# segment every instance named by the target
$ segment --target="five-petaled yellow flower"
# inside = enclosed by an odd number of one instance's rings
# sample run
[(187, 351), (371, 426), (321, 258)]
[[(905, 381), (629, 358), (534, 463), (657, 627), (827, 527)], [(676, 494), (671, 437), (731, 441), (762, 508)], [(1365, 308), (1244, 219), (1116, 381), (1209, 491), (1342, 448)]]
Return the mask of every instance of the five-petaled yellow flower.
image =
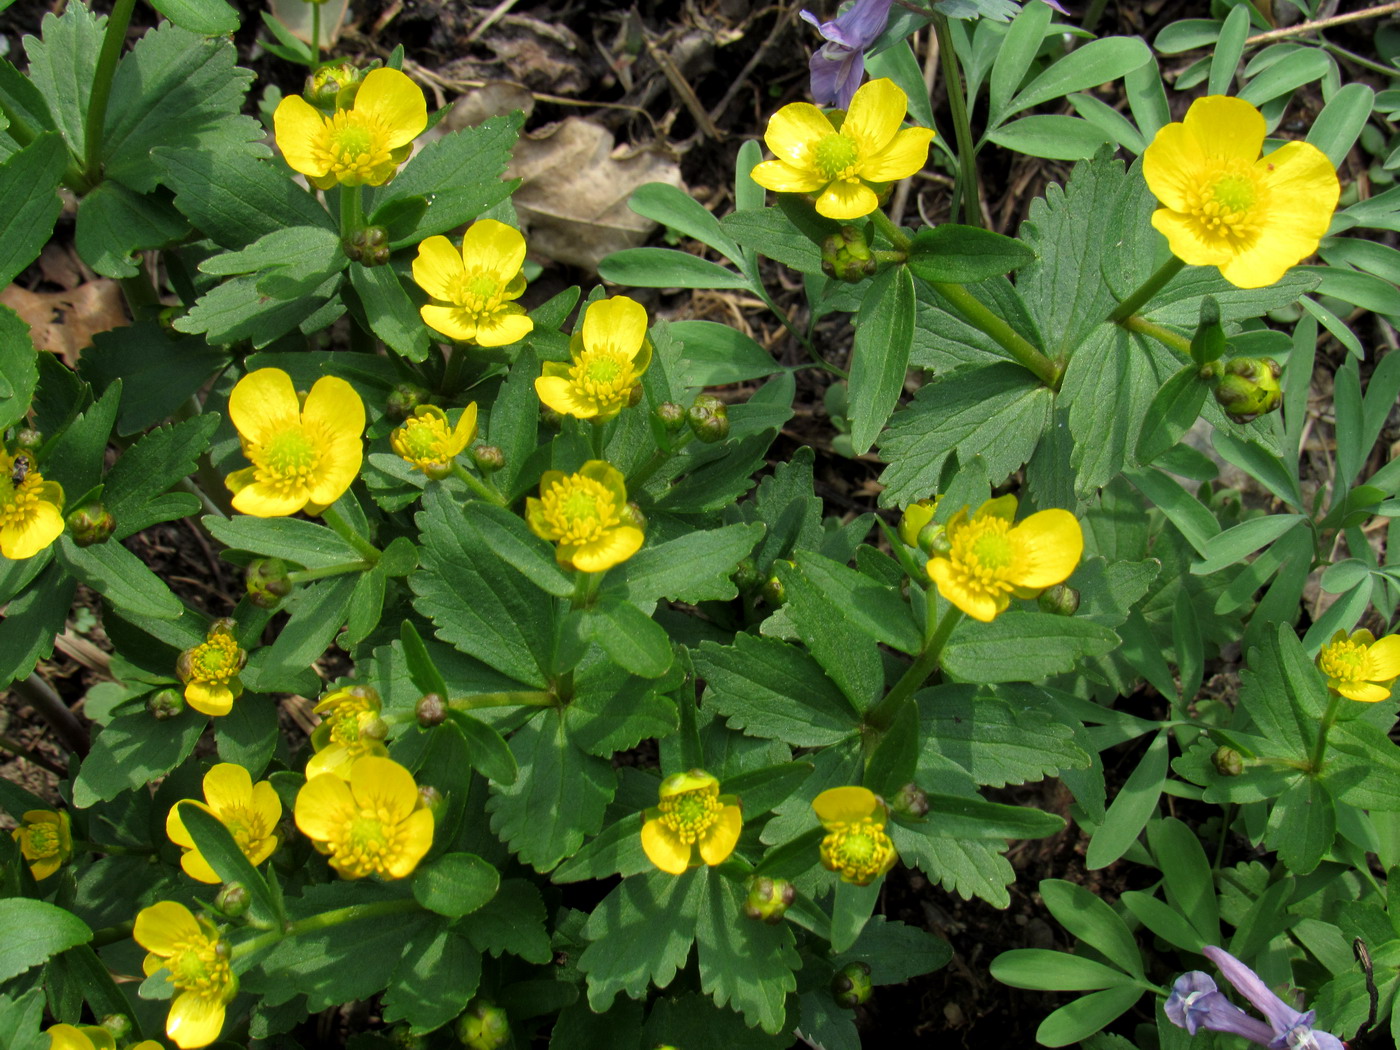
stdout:
[(69, 817), (65, 811), (32, 810), (22, 813), (20, 826), (11, 831), (12, 837), (18, 844), (25, 861), (29, 863), (31, 873), (35, 880), (42, 880), (53, 874), (72, 856), (73, 850)]
[(1242, 99), (1211, 95), (1194, 101), (1182, 122), (1166, 124), (1143, 154), (1143, 173), (1149, 188), (1163, 206), (1152, 214), (1153, 226), (1166, 236), (1173, 254), (1190, 265), (1217, 266), (1225, 279), (1240, 288), (1255, 288), (1275, 283), (1289, 267), (1313, 254), (1328, 228), (1340, 194), (1339, 180), (1326, 154), (1307, 142), (1291, 142), (1260, 158), (1267, 123), (1257, 109)]
[(176, 666), (177, 674), (185, 685), (184, 696), (189, 705), (201, 713), (212, 716), (224, 716), (231, 711), (233, 702), (244, 690), (238, 675), (246, 663), (247, 654), (238, 644), (235, 637), (235, 625), (232, 620), (222, 619), (212, 624), (203, 643), (181, 653)]
[(666, 777), (660, 785), (658, 806), (645, 811), (646, 820), (641, 831), (641, 842), (647, 856), (658, 869), (678, 876), (701, 862), (711, 866), (722, 863), (733, 851), (738, 841), (742, 826), (741, 808), (733, 796), (720, 795), (718, 780), (703, 770), (696, 769)]
[[(96, 1026), (76, 1026), (65, 1024), (55, 1024), (44, 1031), (51, 1039), (50, 1050), (116, 1050), (116, 1041), (111, 1032), (104, 1028)], [(127, 1050), (162, 1050), (161, 1044), (154, 1040), (144, 1040), (128, 1047)]]
[(319, 851), (329, 856), (329, 863), (343, 878), (356, 879), (371, 875), (394, 880), (411, 874), (433, 843), (434, 814), (424, 806), (411, 772), (389, 758), (368, 755), (353, 762), (348, 781), (328, 772), (312, 777), (299, 791), (295, 805), (295, 821)]
[(1327, 686), (1331, 691), (1349, 699), (1365, 702), (1380, 702), (1390, 699), (1393, 683), (1400, 675), (1400, 635), (1390, 635), (1377, 640), (1368, 630), (1360, 629), (1349, 635), (1340, 629), (1321, 650), (1317, 658), (1317, 666), (1328, 678)]
[(380, 717), (381, 699), (377, 691), (369, 686), (353, 686), (333, 691), (317, 704), (313, 711), (323, 719), (310, 736), (315, 753), (307, 763), (305, 773), (308, 780), (323, 773), (331, 773), (348, 781), (355, 760), (368, 755), (388, 758), (388, 751), (383, 742), (386, 726)]
[(526, 521), (534, 534), (557, 544), (556, 557), (560, 564), (585, 572), (602, 572), (626, 560), (640, 549), (644, 541), (644, 533), (632, 508), (628, 506), (624, 478), (622, 473), (604, 460), (589, 460), (577, 473), (566, 475), (559, 471), (545, 471), (540, 484), (540, 498), (528, 497), (526, 503)]
[(32, 454), (22, 450), (12, 456), (0, 448), (0, 555), (11, 560), (27, 559), (45, 549), (57, 539), (64, 529), (62, 510), (64, 502), (63, 488), (56, 482), (46, 481), (35, 467)]
[(382, 67), (365, 74), (351, 107), (326, 116), (297, 94), (284, 97), (273, 114), (275, 139), (288, 165), (321, 190), (340, 184), (346, 186), (381, 185), (390, 180), (411, 151), (411, 143), (427, 126), (427, 111), (424, 93), (409, 77), (397, 70)]
[(220, 763), (213, 766), (203, 778), (204, 802), (190, 799), (171, 807), (167, 815), (166, 830), (168, 837), (185, 851), (180, 863), (185, 872), (197, 881), (213, 884), (223, 881), (199, 851), (180, 814), (181, 804), (195, 806), (216, 817), (228, 830), (241, 851), (254, 866), (260, 865), (276, 850), (279, 841), (276, 829), (282, 813), (281, 802), (271, 784), (265, 781), (254, 784), (248, 771), (238, 764)]
[(1015, 496), (1009, 495), (989, 500), (970, 516), (965, 506), (948, 521), (942, 542), (927, 562), (927, 571), (942, 597), (974, 619), (988, 623), (1007, 608), (1011, 597), (1032, 598), (1047, 588), (1066, 580), (1078, 565), (1083, 549), (1083, 533), (1075, 516), (1063, 509), (1048, 509), (1031, 515), (1019, 524), (1012, 525), (1018, 504)]
[(142, 968), (148, 977), (165, 967), (170, 973), (166, 980), (174, 985), (176, 992), (167, 1017), (166, 1034), (183, 1050), (206, 1046), (217, 1038), (222, 1028), (227, 1004), (237, 995), (238, 982), (230, 967), (231, 949), (220, 937), (217, 929), (206, 919), (194, 916), (182, 903), (163, 901), (142, 910), (136, 917), (132, 938), (149, 951)]
[(433, 405), (421, 405), (415, 408), (413, 415), (390, 434), (390, 446), (400, 457), (431, 479), (439, 480), (451, 473), (453, 462), (470, 444), (477, 432), (478, 405), (473, 401), (461, 413), (454, 428), (440, 407)]
[(889, 871), (899, 858), (885, 829), (886, 809), (882, 799), (865, 787), (847, 786), (828, 789), (819, 794), (811, 805), (827, 833), (820, 844), (820, 858), (825, 867), (840, 874), (844, 881), (863, 887)]
[(534, 387), (542, 403), (560, 414), (601, 422), (615, 417), (630, 401), (651, 359), (652, 348), (647, 336), (647, 318), (645, 308), (627, 296), (616, 296), (590, 305), (570, 344), (571, 363), (545, 362)]
[(277, 368), (262, 368), (242, 377), (231, 391), (228, 415), (240, 434), (244, 454), (254, 465), (232, 472), (226, 482), (233, 494), (232, 505), (239, 512), (259, 517), (287, 516), (303, 510), (314, 516), (341, 497), (357, 476), (363, 459), (362, 436), (366, 419), (363, 401), (347, 381), (326, 375), (316, 381), (302, 403), (287, 372)]
[(934, 131), (922, 127), (901, 128), (907, 109), (907, 95), (888, 78), (868, 82), (857, 90), (846, 113), (835, 111), (829, 116), (810, 103), (792, 103), (781, 108), (770, 119), (763, 139), (776, 158), (759, 164), (751, 171), (753, 180), (769, 190), (817, 195), (815, 209), (820, 215), (840, 221), (856, 219), (875, 210), (885, 184), (911, 176), (924, 166)]
[(435, 301), (420, 308), (421, 319), (430, 327), (456, 341), (473, 343), (485, 347), (503, 346), (518, 341), (533, 330), (533, 322), (516, 301), (527, 286), (521, 269), (526, 253), (526, 243), (520, 231), (493, 219), (480, 219), (464, 233), (460, 253), (445, 236), (433, 236), (422, 241), (412, 267), (413, 280)]

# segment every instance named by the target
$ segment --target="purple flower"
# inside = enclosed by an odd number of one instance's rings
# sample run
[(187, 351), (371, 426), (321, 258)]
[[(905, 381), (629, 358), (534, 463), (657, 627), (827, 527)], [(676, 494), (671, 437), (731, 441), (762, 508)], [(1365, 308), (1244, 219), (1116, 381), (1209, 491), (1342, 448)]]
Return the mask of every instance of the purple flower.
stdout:
[(1344, 1050), (1344, 1044), (1335, 1036), (1311, 1028), (1316, 1011), (1300, 1012), (1288, 1005), (1270, 990), (1255, 972), (1224, 950), (1214, 946), (1205, 946), (1204, 952), (1234, 988), (1265, 1016), (1267, 1024), (1254, 1018), (1228, 1001), (1207, 974), (1195, 970), (1178, 978), (1164, 1008), (1169, 1020), (1193, 1035), (1201, 1028), (1239, 1035), (1271, 1050)]
[(809, 64), (812, 94), (816, 105), (847, 109), (864, 73), (864, 53), (885, 30), (893, 0), (857, 0), (848, 10), (831, 21), (821, 22), (807, 10), (801, 11), (801, 17), (816, 27), (827, 42), (814, 52)]

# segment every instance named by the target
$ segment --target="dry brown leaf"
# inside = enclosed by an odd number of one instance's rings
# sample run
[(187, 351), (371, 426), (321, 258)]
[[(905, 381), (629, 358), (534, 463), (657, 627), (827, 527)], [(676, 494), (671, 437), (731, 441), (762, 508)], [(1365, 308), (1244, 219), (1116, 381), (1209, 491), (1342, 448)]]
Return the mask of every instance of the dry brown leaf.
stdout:
[(631, 211), (626, 202), (634, 189), (648, 182), (665, 182), (684, 190), (678, 164), (654, 150), (616, 147), (610, 131), (583, 118), (571, 117), (520, 139), (506, 175), (524, 180), (513, 200), (533, 253), (595, 271), (600, 260), (611, 252), (641, 245), (657, 224)]
[(0, 292), (0, 303), (13, 309), (29, 326), (33, 344), (38, 350), (56, 353), (71, 367), (75, 366), (82, 350), (91, 344), (93, 335), (129, 324), (118, 282), (103, 277), (82, 284), (71, 290), (52, 292), (32, 292), (13, 284)]

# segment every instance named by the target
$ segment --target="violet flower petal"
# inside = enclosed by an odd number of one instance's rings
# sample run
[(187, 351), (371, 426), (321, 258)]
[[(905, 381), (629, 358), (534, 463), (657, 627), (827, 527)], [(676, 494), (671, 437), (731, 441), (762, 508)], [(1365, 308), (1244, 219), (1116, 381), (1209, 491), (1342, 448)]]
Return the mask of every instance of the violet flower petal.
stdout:
[(864, 51), (874, 43), (886, 26), (893, 0), (858, 0), (853, 6), (833, 20), (822, 23), (806, 9), (800, 12), (802, 18), (817, 28), (827, 42), (815, 51), (809, 63), (811, 93), (817, 105), (847, 109), (864, 73)]
[(1219, 969), (1223, 977), (1267, 1019), (1276, 1037), (1297, 1027), (1300, 1023), (1307, 1024), (1302, 1013), (1291, 1007), (1270, 990), (1254, 971), (1225, 950), (1215, 946), (1205, 946), (1203, 952)]

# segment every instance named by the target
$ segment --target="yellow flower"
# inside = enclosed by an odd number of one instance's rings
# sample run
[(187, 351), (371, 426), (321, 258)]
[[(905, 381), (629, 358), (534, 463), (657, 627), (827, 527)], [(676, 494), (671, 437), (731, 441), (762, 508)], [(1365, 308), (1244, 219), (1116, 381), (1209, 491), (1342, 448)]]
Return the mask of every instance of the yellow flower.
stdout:
[(833, 111), (834, 121), (810, 103), (794, 103), (784, 106), (770, 118), (764, 138), (775, 159), (758, 164), (751, 173), (755, 182), (771, 191), (818, 194), (815, 207), (820, 215), (842, 221), (858, 218), (876, 210), (883, 185), (913, 175), (925, 165), (933, 130), (922, 128), (901, 128), (907, 108), (908, 97), (889, 78), (870, 81), (856, 91), (848, 112)]
[(295, 822), (321, 852), (328, 855), (330, 864), (343, 878), (354, 879), (372, 875), (395, 880), (409, 875), (433, 844), (434, 814), (421, 804), (418, 788), (408, 770), (387, 757), (367, 756), (354, 761), (348, 781), (328, 772), (313, 776), (299, 791), (295, 805)]
[(942, 597), (973, 618), (988, 623), (1009, 606), (1010, 597), (1032, 598), (1044, 589), (1066, 580), (1077, 566), (1083, 551), (1083, 534), (1077, 519), (1067, 511), (1053, 508), (1033, 514), (1016, 526), (1012, 524), (1017, 507), (1017, 497), (1008, 495), (987, 501), (970, 517), (966, 507), (956, 513), (945, 527), (946, 553), (935, 552), (928, 561), (927, 571)]
[(455, 426), (450, 426), (445, 412), (436, 405), (419, 405), (413, 415), (391, 433), (389, 442), (396, 454), (430, 478), (439, 480), (450, 474), (454, 459), (466, 449), (476, 435), (478, 408), (474, 401), (462, 411)]
[[(271, 784), (265, 781), (254, 784), (248, 771), (238, 764), (220, 763), (213, 766), (203, 778), (204, 803), (194, 800), (181, 800), (216, 817), (228, 830), (242, 852), (253, 866), (261, 865), (278, 846), (277, 824), (282, 814), (281, 802)], [(179, 803), (169, 809), (165, 829), (171, 841), (184, 849), (181, 865), (185, 872), (197, 881), (214, 884), (222, 881), (199, 851), (182, 818)]]
[(206, 919), (194, 916), (182, 903), (163, 901), (142, 910), (136, 917), (132, 938), (148, 951), (142, 970), (149, 977), (164, 968), (170, 972), (166, 980), (175, 986), (176, 993), (167, 1018), (166, 1033), (182, 1050), (206, 1046), (217, 1038), (222, 1028), (226, 1006), (237, 994), (238, 982), (230, 967), (231, 948), (220, 937), (217, 929)]
[(629, 297), (618, 296), (590, 304), (580, 328), (570, 340), (571, 363), (545, 362), (541, 377), (535, 380), (535, 389), (542, 403), (560, 414), (599, 421), (612, 419), (628, 404), (651, 359), (652, 348), (647, 336), (647, 318), (645, 308)]
[(526, 520), (534, 534), (557, 544), (556, 557), (561, 564), (585, 572), (602, 572), (630, 558), (643, 545), (644, 535), (628, 505), (623, 474), (604, 460), (589, 460), (576, 474), (566, 475), (559, 471), (546, 471), (541, 479), (540, 498), (528, 497), (526, 503)]
[(901, 517), (898, 527), (898, 534), (902, 542), (909, 547), (918, 548), (920, 532), (931, 522), (936, 512), (940, 497), (929, 499), (921, 499), (906, 507)]
[(12, 456), (0, 448), (0, 555), (10, 560), (22, 560), (33, 556), (51, 545), (65, 529), (62, 511), (64, 500), (63, 488), (56, 482), (45, 481), (35, 468), (32, 454), (22, 451)]
[(488, 347), (502, 346), (518, 341), (533, 330), (533, 322), (516, 301), (527, 286), (521, 268), (527, 251), (524, 237), (518, 230), (493, 219), (480, 219), (464, 233), (460, 253), (445, 236), (432, 236), (422, 241), (412, 267), (413, 280), (436, 302), (419, 308), (422, 319), (430, 327), (452, 339)]
[(820, 793), (811, 805), (827, 833), (820, 846), (821, 861), (826, 868), (839, 873), (844, 881), (863, 887), (889, 871), (899, 858), (885, 829), (886, 809), (881, 799), (865, 787), (848, 786), (829, 789)]
[(11, 832), (12, 837), (18, 844), (35, 880), (42, 880), (53, 874), (72, 856), (73, 850), (69, 817), (65, 811), (33, 810), (22, 813), (20, 826)]
[(353, 686), (330, 693), (316, 705), (313, 711), (324, 719), (311, 733), (311, 742), (316, 752), (307, 763), (305, 774), (308, 780), (322, 773), (331, 773), (348, 781), (354, 761), (368, 755), (388, 758), (388, 751), (382, 740), (386, 728), (380, 716), (381, 698), (375, 689), (364, 686)]
[(366, 73), (351, 106), (326, 117), (299, 95), (285, 96), (274, 113), (275, 140), (288, 165), (321, 190), (340, 184), (345, 186), (380, 185), (390, 180), (411, 151), (411, 143), (428, 125), (425, 95), (410, 78), (398, 70), (383, 68)]
[(246, 663), (247, 653), (239, 647), (234, 636), (235, 625), (232, 620), (220, 619), (211, 625), (205, 642), (181, 653), (176, 666), (177, 674), (185, 684), (184, 697), (197, 712), (212, 716), (226, 715), (231, 711), (233, 702), (244, 690), (238, 674)]
[(1260, 158), (1267, 123), (1257, 109), (1239, 98), (1211, 96), (1194, 101), (1182, 122), (1165, 124), (1143, 154), (1143, 173), (1149, 188), (1163, 206), (1152, 214), (1153, 226), (1166, 236), (1173, 254), (1190, 265), (1218, 266), (1223, 277), (1240, 288), (1257, 288), (1275, 283), (1289, 267), (1313, 254), (1329, 226), (1341, 189), (1328, 156), (1309, 143), (1293, 141)]
[(363, 454), (361, 437), (366, 423), (363, 401), (347, 381), (327, 375), (317, 380), (302, 404), (287, 372), (277, 368), (262, 368), (243, 377), (235, 386), (229, 399), (229, 417), (238, 430), (244, 453), (254, 466), (232, 472), (227, 479), (236, 511), (258, 517), (287, 516), (303, 510), (312, 515), (320, 513), (347, 490), (359, 472)]
[[(66, 1024), (55, 1024), (44, 1031), (51, 1038), (50, 1050), (116, 1050), (116, 1042), (111, 1032), (104, 1028), (93, 1026), (78, 1027)], [(154, 1040), (144, 1040), (127, 1048), (127, 1050), (162, 1050), (161, 1044)]]
[[(641, 842), (647, 856), (658, 869), (679, 876), (701, 861), (711, 866), (722, 863), (733, 851), (741, 834), (742, 812), (733, 796), (720, 796), (718, 779), (702, 770), (696, 769), (666, 777), (660, 785), (658, 806), (645, 811), (647, 818), (641, 832)], [(698, 848), (699, 862), (694, 856)]]
[(1369, 631), (1361, 629), (1348, 636), (1344, 630), (1339, 630), (1317, 656), (1317, 666), (1328, 678), (1327, 687), (1333, 692), (1350, 699), (1365, 702), (1381, 702), (1390, 698), (1392, 685), (1400, 673), (1400, 635), (1389, 635), (1377, 641)]

